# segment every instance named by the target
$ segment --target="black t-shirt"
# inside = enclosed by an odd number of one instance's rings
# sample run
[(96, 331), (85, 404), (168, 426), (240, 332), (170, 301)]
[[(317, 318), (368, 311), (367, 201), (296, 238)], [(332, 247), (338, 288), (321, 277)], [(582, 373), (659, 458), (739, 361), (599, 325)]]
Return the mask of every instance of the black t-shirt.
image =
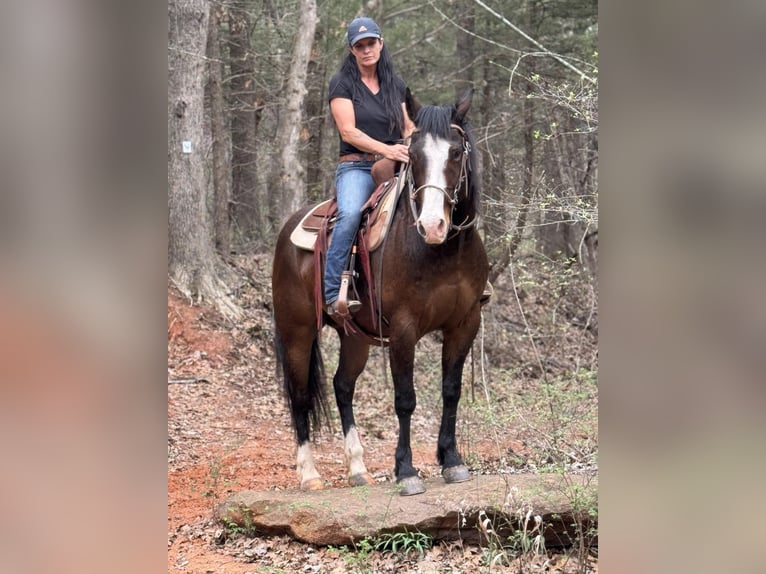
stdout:
[[(328, 101), (338, 98), (344, 98), (352, 101), (355, 115), (355, 124), (357, 128), (373, 139), (390, 145), (403, 137), (398, 127), (390, 128), (390, 119), (385, 110), (382, 98), (382, 89), (377, 94), (373, 94), (361, 80), (355, 81), (350, 77), (337, 73), (330, 79)], [(355, 153), (367, 153), (362, 150), (356, 148), (340, 139), (339, 155), (343, 155)], [(395, 82), (399, 101), (404, 103), (406, 94), (406, 86), (403, 80), (396, 75)]]

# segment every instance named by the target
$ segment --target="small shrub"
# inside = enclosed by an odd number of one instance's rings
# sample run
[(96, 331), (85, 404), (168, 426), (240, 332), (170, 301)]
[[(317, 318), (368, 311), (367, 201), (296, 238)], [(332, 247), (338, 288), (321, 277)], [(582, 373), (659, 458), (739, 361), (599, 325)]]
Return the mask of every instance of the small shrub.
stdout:
[(394, 554), (400, 552), (406, 556), (412, 551), (416, 551), (422, 557), (428, 549), (432, 547), (433, 543), (433, 539), (427, 534), (418, 531), (414, 532), (410, 532), (406, 530), (403, 532), (390, 533), (384, 534), (377, 538), (374, 545), (375, 549), (381, 552), (390, 552)]

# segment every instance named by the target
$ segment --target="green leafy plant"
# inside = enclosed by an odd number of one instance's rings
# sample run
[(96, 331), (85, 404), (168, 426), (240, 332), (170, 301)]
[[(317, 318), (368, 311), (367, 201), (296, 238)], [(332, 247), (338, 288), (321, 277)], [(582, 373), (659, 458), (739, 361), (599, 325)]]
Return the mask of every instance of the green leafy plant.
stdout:
[(367, 536), (359, 540), (352, 542), (352, 547), (345, 545), (338, 547), (329, 546), (330, 551), (338, 553), (342, 558), (347, 567), (355, 574), (368, 574), (373, 572), (372, 556), (374, 552), (389, 553), (407, 557), (415, 551), (421, 558), (428, 549), (433, 546), (433, 538), (427, 534), (418, 531), (412, 532), (406, 530), (402, 532), (386, 533), (376, 537)]
[(578, 573), (585, 574), (588, 570), (588, 557), (597, 540), (598, 534), (597, 524), (598, 516), (598, 508), (595, 486), (588, 484), (576, 484), (563, 475), (565, 493), (569, 500), (572, 508), (573, 520), (570, 525), (574, 533), (571, 543), (576, 552), (578, 564)]
[(498, 525), (493, 522), (499, 518), (490, 516), (483, 510), (479, 512), (478, 526), (487, 543), (484, 553), (484, 561), (490, 569), (497, 565), (511, 566), (512, 560), (517, 560), (520, 573), (530, 571), (532, 560), (537, 556), (545, 553), (544, 525), (541, 516), (533, 514), (533, 510), (529, 507), (525, 509), (519, 509), (516, 513), (516, 523), (512, 525), (513, 530), (511, 535), (504, 539), (498, 534)]
[(341, 556), (346, 564), (354, 574), (372, 574), (373, 570), (370, 559), (370, 555), (374, 552), (374, 546), (372, 541), (369, 537), (365, 537), (358, 541), (352, 541), (353, 552), (346, 544), (338, 548), (330, 547), (330, 549), (338, 552)]
[(425, 533), (417, 531), (411, 533), (406, 528), (404, 532), (387, 533), (380, 536), (376, 539), (374, 545), (375, 549), (381, 552), (400, 553), (407, 555), (414, 550), (422, 557), (433, 544), (433, 540), (431, 536)]
[(224, 531), (220, 538), (222, 542), (229, 538), (239, 535), (250, 537), (255, 536), (257, 532), (250, 509), (245, 506), (243, 506), (238, 509), (242, 515), (243, 519), (241, 524), (229, 516), (224, 517), (222, 520), (224, 527)]

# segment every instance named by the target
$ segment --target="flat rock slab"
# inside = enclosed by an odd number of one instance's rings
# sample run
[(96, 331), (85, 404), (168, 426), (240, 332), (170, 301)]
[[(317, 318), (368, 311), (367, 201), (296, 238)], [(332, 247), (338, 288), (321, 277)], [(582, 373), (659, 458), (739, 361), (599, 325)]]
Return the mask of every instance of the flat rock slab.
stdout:
[[(415, 496), (401, 497), (395, 485), (390, 483), (315, 491), (288, 490), (284, 491), (245, 491), (234, 494), (216, 509), (215, 517), (224, 524), (238, 526), (250, 532), (265, 535), (289, 535), (301, 541), (318, 545), (344, 545), (365, 537), (376, 537), (386, 533), (419, 531), (438, 539), (483, 543), (487, 541), (480, 526), (480, 519), (489, 518), (493, 529), (502, 540), (520, 526), (519, 517), (530, 514), (542, 516), (547, 547), (568, 546), (576, 534), (572, 525), (576, 518), (589, 526), (589, 508), (573, 508), (572, 501), (590, 499), (589, 506), (596, 507), (596, 479), (577, 475), (545, 474), (520, 474), (516, 475), (479, 475), (464, 483), (446, 484), (440, 477), (426, 480), (426, 492)], [(534, 526), (534, 519), (529, 522), (528, 530)]]

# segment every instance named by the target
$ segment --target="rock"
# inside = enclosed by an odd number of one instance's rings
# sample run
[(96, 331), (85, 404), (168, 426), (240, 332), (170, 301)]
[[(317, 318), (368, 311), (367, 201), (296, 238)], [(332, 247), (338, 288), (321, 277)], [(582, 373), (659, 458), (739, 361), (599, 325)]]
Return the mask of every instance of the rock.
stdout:
[[(395, 485), (390, 484), (312, 491), (295, 490), (273, 491), (242, 491), (231, 496), (215, 510), (215, 518), (225, 524), (235, 524), (248, 531), (263, 535), (289, 535), (303, 542), (319, 545), (343, 545), (362, 538), (403, 531), (426, 533), (437, 540), (461, 540), (481, 544), (487, 540), (479, 526), (479, 514), (486, 515), (499, 538), (504, 541), (519, 525), (518, 517), (526, 515), (527, 511), (542, 517), (547, 547), (567, 546), (576, 534), (572, 529), (574, 511), (565, 493), (575, 485), (591, 489), (595, 503), (596, 481), (582, 476), (571, 476), (535, 474), (496, 476), (479, 475), (466, 482), (448, 485), (440, 478), (426, 480), (426, 493), (408, 497), (400, 497)], [(581, 511), (580, 520), (588, 521), (587, 511)]]

